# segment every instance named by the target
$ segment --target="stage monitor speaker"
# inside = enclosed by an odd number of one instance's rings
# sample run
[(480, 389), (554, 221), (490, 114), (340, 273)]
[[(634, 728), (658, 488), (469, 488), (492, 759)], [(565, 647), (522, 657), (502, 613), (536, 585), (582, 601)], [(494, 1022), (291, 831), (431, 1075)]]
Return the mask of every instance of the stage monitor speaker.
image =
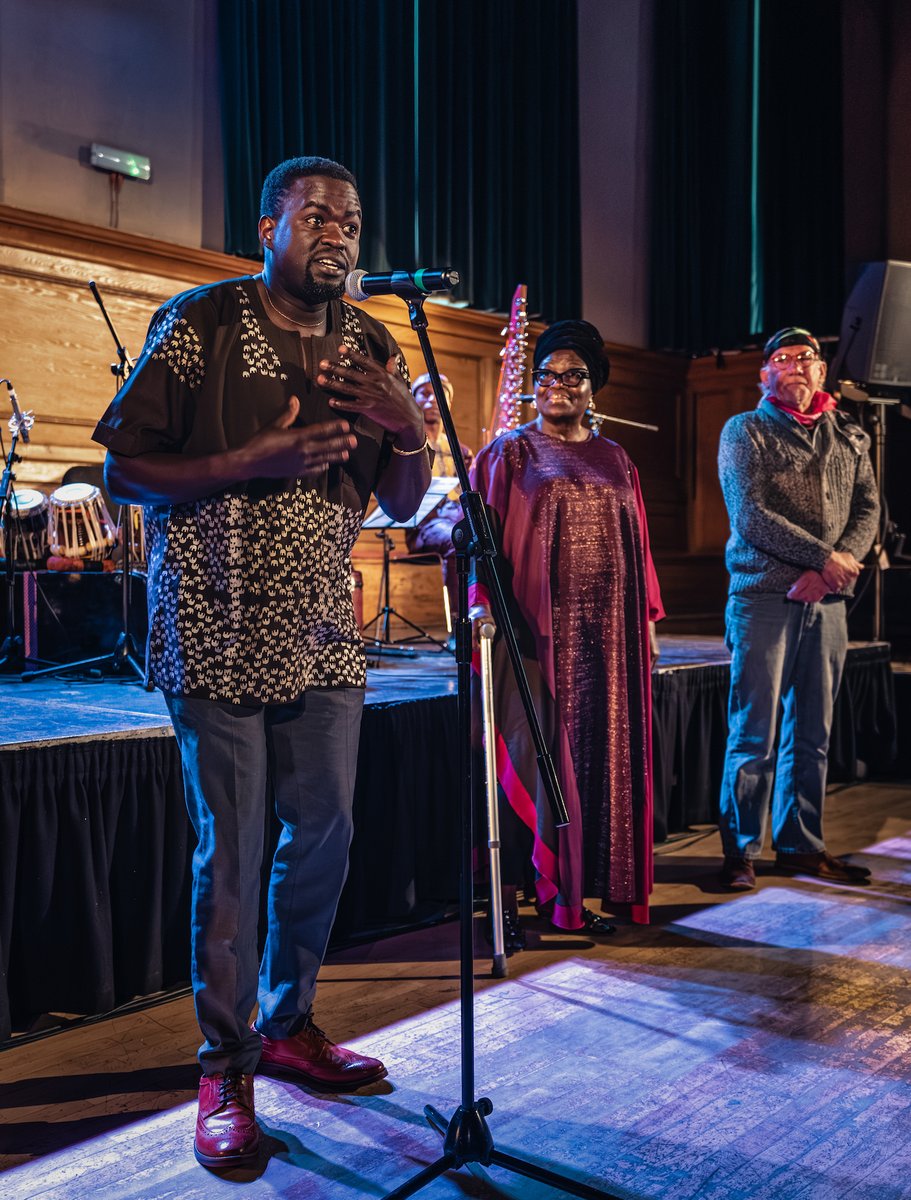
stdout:
[(829, 374), (829, 390), (836, 390), (838, 382), (849, 380), (862, 386), (873, 395), (877, 389), (911, 389), (911, 263), (891, 260), (864, 264), (843, 311), (839, 349)]

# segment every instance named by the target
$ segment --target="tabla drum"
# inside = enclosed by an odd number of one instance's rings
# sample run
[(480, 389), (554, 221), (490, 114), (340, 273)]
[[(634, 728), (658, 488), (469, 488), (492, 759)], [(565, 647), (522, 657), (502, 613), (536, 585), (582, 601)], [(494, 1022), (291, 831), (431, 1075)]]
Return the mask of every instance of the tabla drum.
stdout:
[(6, 523), (9, 523), (9, 545), (14, 565), (21, 569), (34, 569), (41, 565), (47, 553), (48, 535), (48, 500), (45, 494), (35, 489), (21, 489), (11, 493), (3, 525), (3, 535), (0, 544), (0, 554), (5, 556), (8, 546)]
[(99, 488), (87, 483), (72, 483), (60, 487), (52, 493), (49, 500), (48, 543), (51, 556), (98, 561), (109, 557), (116, 541), (115, 527), (106, 508)]

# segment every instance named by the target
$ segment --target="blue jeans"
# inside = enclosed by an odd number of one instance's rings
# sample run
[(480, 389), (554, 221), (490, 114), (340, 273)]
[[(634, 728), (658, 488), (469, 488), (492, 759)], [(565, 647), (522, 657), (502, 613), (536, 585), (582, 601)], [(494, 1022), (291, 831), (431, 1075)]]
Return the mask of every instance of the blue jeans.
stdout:
[(728, 713), (729, 727), (720, 805), (720, 829), (725, 856), (756, 858), (761, 852), (771, 805), (773, 846), (780, 855), (823, 851), (822, 817), (834, 699), (841, 679), (847, 647), (846, 617), (843, 601), (805, 604), (789, 601), (782, 595), (732, 595), (726, 608), (726, 644), (732, 656)]
[[(260, 1038), (248, 1025), (255, 1001), (260, 1002), (259, 1029), (273, 1039), (287, 1038), (309, 1010), (347, 870), (358, 743), (364, 693), (361, 689), (311, 690), (293, 705), (251, 707), (183, 697), (166, 697), (180, 749), (187, 807), (198, 840), (194, 855), (191, 938), (192, 978), (197, 1017), (204, 1039), (198, 1058), (206, 1075), (232, 1069), (254, 1072), (260, 1056)], [(283, 824), (269, 876), (267, 937), (260, 966), (257, 941), (261, 867), (266, 823), (267, 776), (272, 780), (276, 813)]]

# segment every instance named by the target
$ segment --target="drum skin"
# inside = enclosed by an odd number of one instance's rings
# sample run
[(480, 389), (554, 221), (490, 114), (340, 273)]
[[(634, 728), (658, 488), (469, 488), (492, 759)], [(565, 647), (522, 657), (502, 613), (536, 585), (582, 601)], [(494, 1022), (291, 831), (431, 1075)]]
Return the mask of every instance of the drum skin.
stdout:
[[(48, 500), (44, 493), (34, 489), (19, 489), (11, 494), (9, 510), (4, 516), (9, 518), (13, 562), (16, 568), (26, 570), (42, 567), (47, 554), (48, 536)], [(7, 532), (4, 526), (0, 546), (0, 554), (5, 557), (7, 546)]]
[(99, 561), (109, 557), (116, 541), (116, 531), (98, 488), (86, 483), (73, 483), (58, 487), (49, 498), (48, 547), (51, 556), (72, 559)]

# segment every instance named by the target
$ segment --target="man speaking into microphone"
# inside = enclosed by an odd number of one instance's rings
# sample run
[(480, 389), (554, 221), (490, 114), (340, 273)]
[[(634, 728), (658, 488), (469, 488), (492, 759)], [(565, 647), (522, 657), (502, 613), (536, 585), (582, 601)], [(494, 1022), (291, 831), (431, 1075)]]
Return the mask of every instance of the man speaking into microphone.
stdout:
[[(238, 1165), (256, 1159), (260, 1139), (254, 1113), (253, 1074), (259, 1066), (329, 1092), (355, 1089), (385, 1075), (382, 1062), (335, 1045), (312, 1021), (312, 998), (347, 869), (358, 740), (366, 677), (365, 656), (350, 597), (350, 556), (371, 491), (387, 513), (402, 521), (413, 515), (430, 482), (430, 465), (422, 413), (411, 396), (403, 354), (383, 325), (342, 300), (346, 277), (358, 260), (362, 216), (355, 178), (344, 166), (324, 158), (295, 158), (279, 164), (264, 181), (258, 230), (265, 258), (263, 272), (194, 289), (170, 299), (153, 317), (140, 361), (96, 428), (95, 438), (107, 447), (106, 478), (112, 497), (145, 506), (148, 548), (149, 678), (164, 692), (181, 752), (187, 806), (199, 842), (193, 859), (192, 976), (203, 1067), (194, 1150), (207, 1166)], [(282, 828), (269, 879), (267, 939), (258, 962), (257, 931), (267, 778)]]

